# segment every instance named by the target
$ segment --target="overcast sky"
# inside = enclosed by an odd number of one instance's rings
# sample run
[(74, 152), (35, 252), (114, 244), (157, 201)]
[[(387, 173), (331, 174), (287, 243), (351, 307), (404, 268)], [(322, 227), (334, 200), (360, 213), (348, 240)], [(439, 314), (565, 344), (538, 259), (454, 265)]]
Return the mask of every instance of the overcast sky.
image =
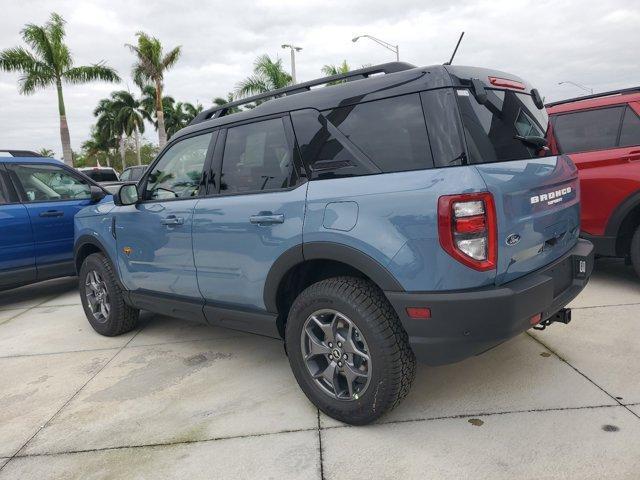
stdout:
[[(352, 44), (351, 37), (366, 33), (400, 45), (400, 59), (421, 66), (446, 62), (461, 31), (466, 33), (454, 63), (505, 70), (530, 80), (549, 101), (583, 93), (578, 87), (557, 84), (568, 79), (599, 91), (640, 85), (640, 0), (567, 1), (525, 0), (490, 1), (398, 0), (351, 1), (347, 0), (268, 0), (257, 1), (151, 0), (3, 1), (0, 22), (0, 49), (21, 45), (20, 31), (25, 23), (44, 23), (53, 9), (67, 19), (67, 41), (77, 65), (104, 61), (117, 69), (124, 81), (120, 86), (102, 83), (65, 87), (65, 99), (73, 149), (79, 149), (94, 121), (92, 111), (98, 100), (117, 88), (137, 89), (129, 77), (133, 58), (123, 43), (135, 43), (135, 32), (142, 30), (161, 39), (166, 48), (183, 45), (183, 57), (165, 77), (165, 92), (180, 101), (201, 102), (206, 108), (214, 97), (227, 95), (239, 80), (251, 73), (253, 60), (262, 53), (283, 58), (286, 69), (290, 69), (288, 52), (279, 46), (289, 42), (304, 48), (297, 56), (298, 82), (315, 78), (324, 64), (336, 64), (345, 59), (352, 66), (393, 61), (395, 55), (365, 38)], [(26, 97), (17, 94), (17, 75), (0, 72), (0, 148), (38, 149), (47, 147), (61, 154), (56, 96), (53, 88)], [(145, 135), (156, 142), (155, 132)]]

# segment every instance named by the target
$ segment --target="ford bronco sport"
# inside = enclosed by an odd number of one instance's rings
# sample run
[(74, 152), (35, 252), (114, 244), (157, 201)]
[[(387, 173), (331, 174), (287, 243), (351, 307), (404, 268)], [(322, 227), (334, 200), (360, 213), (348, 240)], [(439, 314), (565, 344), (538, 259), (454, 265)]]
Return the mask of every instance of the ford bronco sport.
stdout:
[(596, 255), (605, 256), (624, 257), (630, 260), (636, 271), (640, 276), (640, 87), (607, 92), (560, 101), (547, 105), (552, 126), (549, 130), (550, 146), (553, 154), (568, 154), (577, 167), (581, 185), (581, 236), (590, 240), (594, 245)]
[[(83, 305), (92, 328), (104, 335), (116, 335), (133, 329), (140, 309), (284, 339), (291, 368), (302, 390), (324, 413), (350, 424), (369, 423), (397, 404), (410, 390), (417, 360), (435, 365), (458, 361), (483, 352), (534, 326), (570, 320), (565, 305), (583, 289), (593, 268), (592, 244), (579, 238), (579, 188), (576, 168), (566, 156), (545, 156), (547, 115), (539, 93), (524, 81), (509, 74), (477, 68), (442, 66), (419, 68), (403, 63), (391, 63), (299, 84), (204, 111), (188, 127), (177, 133), (136, 185), (123, 185), (110, 203), (106, 200), (76, 215), (75, 256)], [(258, 106), (237, 113), (248, 101)]]

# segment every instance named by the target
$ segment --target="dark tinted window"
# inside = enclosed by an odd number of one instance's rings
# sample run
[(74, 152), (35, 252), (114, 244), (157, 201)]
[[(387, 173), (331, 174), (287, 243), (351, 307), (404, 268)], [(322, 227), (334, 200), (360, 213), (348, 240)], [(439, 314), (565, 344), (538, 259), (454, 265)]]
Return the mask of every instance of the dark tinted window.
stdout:
[(384, 172), (391, 172), (431, 168), (433, 164), (422, 107), (418, 93), (338, 108), (323, 113), (330, 122), (336, 127)]
[(118, 181), (118, 177), (114, 170), (108, 169), (97, 169), (93, 170), (83, 170), (82, 173), (88, 176), (97, 182), (101, 182)]
[[(324, 116), (316, 110), (307, 109), (290, 113), (296, 135), (297, 140), (303, 159), (312, 172), (311, 179), (335, 178), (364, 175), (380, 171), (350, 142), (334, 126), (329, 124)], [(338, 141), (337, 135), (343, 139)]]
[(298, 174), (294, 165), (293, 148), (288, 142), (282, 117), (230, 128), (227, 131), (222, 164), (221, 193), (233, 193), (280, 189), (294, 186), (297, 182)]
[(514, 137), (531, 135), (545, 137), (548, 125), (548, 118), (545, 111), (536, 108), (530, 95), (519, 93), (509, 90), (487, 90), (487, 101), (484, 105), (479, 104), (474, 96), (468, 89), (456, 90), (469, 156), (469, 163), (487, 163), (531, 158), (539, 156), (540, 152)]
[(631, 146), (640, 145), (640, 119), (636, 113), (629, 107), (627, 107), (625, 112), (620, 135), (619, 146)]
[(201, 135), (187, 138), (179, 141), (170, 147), (162, 156), (149, 175), (146, 190), (146, 198), (155, 199), (190, 198), (198, 195), (205, 161), (212, 136), (212, 132)]
[(430, 142), (435, 166), (442, 167), (462, 164), (464, 153), (458, 108), (455, 98), (455, 90), (449, 88), (426, 91), (421, 94), (424, 111), (427, 122)]
[(553, 122), (553, 131), (562, 153), (570, 153), (613, 148), (617, 147), (617, 140), (620, 123), (624, 107), (613, 107), (563, 114), (556, 116)]

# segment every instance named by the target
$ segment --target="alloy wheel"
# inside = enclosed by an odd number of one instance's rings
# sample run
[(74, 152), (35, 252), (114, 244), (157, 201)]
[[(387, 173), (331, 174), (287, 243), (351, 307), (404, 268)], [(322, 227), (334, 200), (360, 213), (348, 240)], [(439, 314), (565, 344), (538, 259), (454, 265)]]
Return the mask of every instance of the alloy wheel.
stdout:
[(328, 395), (339, 400), (357, 400), (366, 390), (370, 383), (372, 368), (370, 353), (365, 338), (353, 322), (343, 314), (335, 310), (329, 309), (322, 309), (311, 314), (304, 323), (301, 335), (301, 348), (304, 362), (315, 383)]
[(95, 320), (100, 323), (103, 323), (107, 321), (111, 308), (107, 288), (105, 283), (100, 274), (96, 270), (92, 270), (86, 275), (85, 286), (85, 293), (88, 305)]

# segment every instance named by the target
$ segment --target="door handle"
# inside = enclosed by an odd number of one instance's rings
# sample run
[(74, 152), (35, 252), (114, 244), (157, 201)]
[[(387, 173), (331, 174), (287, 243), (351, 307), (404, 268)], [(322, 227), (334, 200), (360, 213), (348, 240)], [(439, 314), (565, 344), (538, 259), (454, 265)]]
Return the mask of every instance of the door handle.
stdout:
[(184, 218), (182, 217), (178, 217), (174, 215), (169, 215), (161, 220), (161, 224), (164, 225), (170, 226), (183, 225), (184, 223)]
[(271, 212), (260, 212), (259, 214), (250, 216), (250, 223), (255, 224), (261, 225), (278, 224), (284, 222), (284, 214), (274, 214)]
[(59, 210), (49, 210), (41, 212), (39, 214), (40, 217), (52, 218), (50, 217), (62, 217), (64, 214), (64, 212)]
[(640, 150), (636, 150), (629, 152), (629, 161), (639, 161), (640, 159)]

